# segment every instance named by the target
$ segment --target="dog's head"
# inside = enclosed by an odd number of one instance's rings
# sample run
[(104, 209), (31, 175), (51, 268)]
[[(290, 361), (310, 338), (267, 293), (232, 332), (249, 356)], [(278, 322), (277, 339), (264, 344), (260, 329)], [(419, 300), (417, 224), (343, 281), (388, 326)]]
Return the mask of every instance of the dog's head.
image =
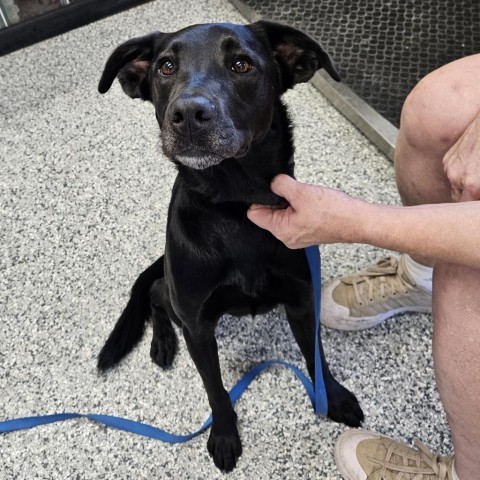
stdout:
[(271, 126), (275, 100), (285, 91), (298, 83), (308, 81), (318, 69), (324, 68), (336, 81), (339, 77), (329, 57), (315, 41), (294, 28), (270, 22), (260, 21), (249, 25), (211, 24), (192, 26), (174, 33), (157, 32), (125, 42), (114, 51), (107, 62), (98, 87), (101, 94), (107, 92), (117, 76), (125, 93), (131, 97), (151, 101), (155, 107), (157, 120), (160, 126), (164, 153), (174, 161), (193, 168), (202, 169), (217, 164), (226, 158), (237, 158), (245, 155), (254, 144), (265, 136)]

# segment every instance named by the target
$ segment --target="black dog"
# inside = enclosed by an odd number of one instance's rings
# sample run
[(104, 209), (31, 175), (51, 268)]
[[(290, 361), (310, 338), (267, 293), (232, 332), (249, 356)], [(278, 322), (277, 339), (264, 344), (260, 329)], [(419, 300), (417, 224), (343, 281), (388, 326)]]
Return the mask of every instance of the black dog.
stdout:
[[(242, 450), (233, 407), (222, 382), (215, 336), (216, 323), (224, 313), (240, 315), (264, 312), (279, 304), (284, 304), (290, 326), (304, 356), (310, 376), (314, 379), (314, 305), (308, 264), (303, 250), (290, 250), (269, 233), (247, 220), (246, 211), (253, 202), (283, 206), (284, 200), (272, 193), (268, 185), (277, 173), (293, 174), (293, 145), (289, 117), (279, 97), (296, 83), (308, 81), (317, 69), (324, 68), (334, 79), (340, 80), (328, 56), (317, 43), (296, 29), (273, 23), (260, 21), (249, 25), (212, 24), (191, 26), (175, 33), (155, 33), (128, 41), (117, 48), (109, 58), (99, 84), (99, 92), (106, 93), (117, 75), (127, 95), (153, 102), (160, 127), (164, 153), (179, 167), (169, 209), (165, 254), (139, 276), (133, 287), (130, 300), (100, 354), (97, 366), (104, 371), (119, 362), (142, 337), (146, 321), (151, 318), (153, 323), (152, 360), (163, 368), (170, 367), (177, 349), (177, 339), (171, 320), (181, 328), (190, 354), (202, 378), (212, 410), (213, 423), (207, 446), (218, 468), (227, 471), (233, 469)], [(330, 373), (322, 351), (322, 363), (331, 419), (357, 427), (363, 419), (363, 414), (354, 395), (339, 384)]]

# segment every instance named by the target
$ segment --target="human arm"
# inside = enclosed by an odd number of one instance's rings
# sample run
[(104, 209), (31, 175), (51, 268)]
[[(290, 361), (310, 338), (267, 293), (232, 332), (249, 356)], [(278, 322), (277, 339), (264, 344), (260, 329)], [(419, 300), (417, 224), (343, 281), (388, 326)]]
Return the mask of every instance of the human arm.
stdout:
[(247, 214), (249, 219), (261, 227), (270, 231), (290, 248), (299, 248), (318, 243), (362, 243), (410, 254), (424, 256), (480, 268), (480, 202), (469, 202), (401, 207), (373, 204), (349, 196), (345, 193), (327, 188), (300, 183), (285, 175), (278, 175), (273, 181), (271, 187), (273, 191), (287, 200), (291, 206), (282, 210), (260, 205), (252, 205)]

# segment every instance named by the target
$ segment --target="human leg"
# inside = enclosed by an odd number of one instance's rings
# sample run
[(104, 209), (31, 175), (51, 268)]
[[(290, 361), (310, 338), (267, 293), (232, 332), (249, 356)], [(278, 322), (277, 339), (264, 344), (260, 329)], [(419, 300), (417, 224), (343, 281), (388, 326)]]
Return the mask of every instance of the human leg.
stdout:
[[(401, 126), (397, 141), (395, 156), (395, 173), (399, 193), (403, 204), (409, 206), (422, 204), (445, 203), (452, 201), (451, 188), (443, 168), (443, 158), (448, 150), (455, 144), (480, 110), (480, 90), (477, 85), (480, 74), (480, 55), (474, 55), (453, 62), (429, 74), (415, 87), (407, 98), (402, 111)], [(431, 312), (431, 271), (426, 267), (433, 266), (433, 259), (422, 257), (410, 257), (404, 253), (398, 258), (386, 259), (365, 270), (336, 280), (325, 286), (322, 296), (322, 323), (332, 328), (353, 330), (371, 327), (399, 313), (406, 312)]]
[[(456, 467), (459, 477), (467, 479), (478, 477), (480, 470), (480, 403), (480, 301), (480, 271), (459, 265), (436, 262), (434, 270), (433, 297), (434, 335), (433, 348), (436, 377), (441, 398), (447, 414), (456, 454)], [(480, 74), (480, 54), (456, 61), (434, 72), (419, 83), (407, 100), (402, 117), (404, 124), (399, 140), (395, 167), (397, 184), (404, 205), (415, 205), (425, 203), (445, 203), (451, 201), (451, 187), (443, 168), (442, 160), (446, 153), (458, 140), (480, 111), (480, 92), (477, 85)], [(421, 262), (430, 259), (417, 259)]]
[(480, 271), (454, 264), (436, 263), (434, 271), (434, 335), (433, 348), (436, 377), (441, 399), (446, 412), (454, 443), (456, 477), (453, 476), (452, 457), (439, 458), (421, 446), (415, 449), (373, 433), (356, 430), (347, 431), (338, 439), (336, 447), (336, 459), (339, 470), (346, 480), (361, 480), (382, 478), (392, 480), (402, 473), (404, 479), (435, 480), (468, 480), (478, 478), (480, 469), (480, 405), (478, 400), (480, 396), (480, 298), (478, 294), (480, 287)]
[[(402, 112), (401, 125), (396, 144), (394, 168), (397, 186), (403, 205), (408, 206), (439, 203), (448, 203), (452, 201), (452, 189), (444, 170), (443, 161), (444, 156), (460, 138), (480, 111), (480, 90), (477, 85), (480, 74), (480, 53), (450, 63), (432, 72), (419, 82), (406, 99)], [(414, 257), (416, 261), (425, 265), (433, 265), (433, 259)]]
[[(434, 334), (433, 347), (436, 380), (451, 430), (455, 453), (455, 470), (460, 480), (477, 479), (480, 471), (480, 403), (480, 305), (480, 271), (468, 267), (436, 261), (434, 269), (433, 294)], [(458, 139), (480, 111), (480, 92), (477, 87), (480, 74), (480, 54), (453, 63), (426, 77), (414, 90), (407, 100), (403, 112), (395, 165), (398, 188), (404, 205), (415, 205), (425, 203), (445, 203), (451, 201), (451, 187), (444, 171), (442, 161), (445, 154)], [(404, 478), (453, 480), (451, 459), (437, 461), (435, 457), (368, 433), (346, 432), (337, 442), (337, 464), (347, 480), (363, 480), (369, 478)], [(433, 259), (423, 258), (419, 262), (430, 263)], [(371, 463), (365, 461), (366, 457), (379, 461)]]
[(454, 264), (438, 263), (434, 270), (434, 291), (433, 298), (434, 332), (433, 349), (436, 378), (442, 402), (446, 412), (452, 436), (456, 458), (455, 463), (459, 479), (471, 479), (478, 478), (480, 474), (480, 317), (480, 271)]

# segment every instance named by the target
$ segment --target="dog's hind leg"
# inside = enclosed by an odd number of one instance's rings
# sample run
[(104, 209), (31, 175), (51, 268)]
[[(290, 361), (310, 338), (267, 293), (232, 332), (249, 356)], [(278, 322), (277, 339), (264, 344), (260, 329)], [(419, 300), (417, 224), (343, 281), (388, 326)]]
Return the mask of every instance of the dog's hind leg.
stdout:
[(99, 355), (97, 366), (101, 371), (105, 371), (114, 366), (133, 349), (142, 337), (145, 329), (145, 325), (150, 316), (149, 297), (150, 287), (154, 281), (164, 276), (164, 255), (160, 258), (139, 275), (132, 288), (131, 295), (127, 305), (118, 320), (114, 328), (102, 349)]
[(165, 282), (164, 277), (154, 282), (150, 290), (150, 305), (152, 314), (151, 316), (153, 327), (153, 336), (151, 344), (150, 355), (153, 361), (158, 365), (164, 369), (170, 368), (178, 348), (178, 342), (176, 334), (168, 314), (164, 307), (165, 303), (164, 286)]
[[(315, 315), (312, 289), (309, 284), (302, 283), (294, 286), (289, 285), (290, 294), (295, 291), (295, 299), (285, 304), (285, 308), (291, 329), (305, 359), (308, 371), (313, 382), (315, 377)], [(354, 427), (359, 427), (364, 418), (363, 413), (355, 395), (342, 386), (332, 375), (324, 355), (323, 346), (320, 338), (319, 341), (322, 369), (328, 401), (328, 417), (334, 421)]]

